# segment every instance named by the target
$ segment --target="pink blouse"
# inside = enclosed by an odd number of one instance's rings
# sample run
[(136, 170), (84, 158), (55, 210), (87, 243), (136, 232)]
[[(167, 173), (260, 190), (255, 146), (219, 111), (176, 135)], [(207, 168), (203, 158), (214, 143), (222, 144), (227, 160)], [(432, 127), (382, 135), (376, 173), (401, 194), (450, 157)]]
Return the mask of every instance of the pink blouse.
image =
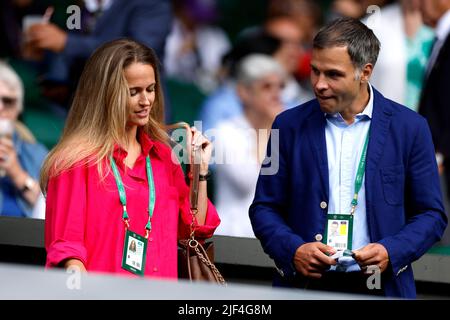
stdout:
[[(67, 258), (75, 258), (81, 260), (88, 271), (128, 274), (133, 274), (121, 268), (125, 231), (122, 219), (122, 209), (113, 173), (109, 173), (103, 183), (101, 183), (96, 164), (92, 166), (77, 166), (49, 180), (46, 204), (45, 243), (47, 254), (46, 267), (55, 267)], [(142, 148), (142, 152), (132, 169), (125, 166), (123, 161), (127, 154), (125, 150), (117, 146), (112, 153), (126, 189), (127, 206), (131, 230), (144, 236), (148, 216), (149, 189), (147, 181), (145, 157), (149, 153), (152, 166), (155, 186), (156, 200), (152, 223), (152, 230), (148, 239), (145, 275), (151, 277), (177, 278), (177, 239), (188, 238), (191, 219), (189, 208), (189, 189), (185, 182), (183, 172), (180, 165), (172, 161), (170, 148), (162, 143), (152, 140), (145, 134), (140, 131), (139, 138)], [(195, 236), (199, 239), (209, 239), (220, 222), (215, 207), (208, 200), (208, 205), (205, 224), (197, 228)], [(108, 160), (105, 165), (110, 165)]]

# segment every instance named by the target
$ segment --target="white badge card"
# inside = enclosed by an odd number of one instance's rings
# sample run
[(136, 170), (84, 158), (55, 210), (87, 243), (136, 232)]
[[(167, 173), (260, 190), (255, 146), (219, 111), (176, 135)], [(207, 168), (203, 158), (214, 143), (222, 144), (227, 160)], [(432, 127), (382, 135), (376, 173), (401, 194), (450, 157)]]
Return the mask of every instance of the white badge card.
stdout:
[(135, 274), (143, 276), (145, 268), (147, 245), (147, 239), (134, 232), (127, 230), (125, 236), (123, 255), (122, 262), (122, 268), (131, 272)]
[(332, 247), (338, 251), (347, 250), (345, 249), (352, 250), (352, 241), (353, 219), (353, 215), (345, 215), (327, 214), (327, 222), (325, 235), (324, 239), (324, 243)]

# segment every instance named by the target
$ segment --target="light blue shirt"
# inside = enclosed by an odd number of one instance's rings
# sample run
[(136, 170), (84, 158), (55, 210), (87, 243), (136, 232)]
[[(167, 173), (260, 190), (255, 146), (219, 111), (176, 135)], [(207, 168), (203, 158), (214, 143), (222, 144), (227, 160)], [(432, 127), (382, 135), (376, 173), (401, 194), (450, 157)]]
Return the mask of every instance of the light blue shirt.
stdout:
[[(370, 126), (373, 109), (373, 93), (371, 85), (369, 83), (370, 98), (368, 103), (362, 113), (357, 114), (353, 123), (348, 125), (339, 113), (333, 114), (325, 114), (327, 121), (325, 131), (328, 161), (329, 181), (329, 196), (328, 213), (341, 214), (350, 214), (351, 207), (351, 203), (354, 193), (356, 175), (364, 144)], [(358, 195), (358, 204), (354, 214), (353, 227), (352, 250), (358, 249), (370, 243), (370, 239), (368, 230), (366, 212), (365, 181), (364, 175), (363, 183)], [(346, 271), (356, 271), (361, 270), (357, 264)]]

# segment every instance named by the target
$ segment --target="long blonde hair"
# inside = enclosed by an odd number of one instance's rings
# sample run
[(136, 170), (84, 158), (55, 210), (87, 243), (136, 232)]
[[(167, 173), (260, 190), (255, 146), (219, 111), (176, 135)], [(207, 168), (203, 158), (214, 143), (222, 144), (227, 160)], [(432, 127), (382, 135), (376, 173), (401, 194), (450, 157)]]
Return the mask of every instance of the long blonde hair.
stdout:
[(149, 122), (142, 128), (152, 139), (167, 143), (167, 135), (164, 130), (163, 120), (164, 116), (164, 104), (158, 68), (158, 60), (153, 50), (135, 41), (127, 39), (121, 39), (106, 43), (97, 49), (88, 60), (79, 81), (63, 133), (57, 145), (52, 149), (43, 165), (40, 181), (41, 189), (46, 192), (49, 178), (56, 176), (62, 172), (71, 168), (75, 165), (90, 165), (97, 164), (100, 177), (104, 177), (102, 166), (103, 160), (113, 154), (114, 144), (126, 145), (126, 125), (128, 114), (129, 89), (124, 73), (124, 69), (133, 63), (141, 63), (151, 65), (154, 69), (156, 84), (155, 88), (156, 92), (155, 99), (150, 112)]

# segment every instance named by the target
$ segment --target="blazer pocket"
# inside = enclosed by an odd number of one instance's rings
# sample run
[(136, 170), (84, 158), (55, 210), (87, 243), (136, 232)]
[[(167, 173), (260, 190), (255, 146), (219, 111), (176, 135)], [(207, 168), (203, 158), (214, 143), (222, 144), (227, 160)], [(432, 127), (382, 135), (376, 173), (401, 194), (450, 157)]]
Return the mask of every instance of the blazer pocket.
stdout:
[(383, 190), (385, 200), (388, 204), (397, 206), (399, 205), (403, 205), (404, 201), (404, 169), (402, 165), (397, 165), (395, 166), (390, 166), (381, 168), (381, 174)]

